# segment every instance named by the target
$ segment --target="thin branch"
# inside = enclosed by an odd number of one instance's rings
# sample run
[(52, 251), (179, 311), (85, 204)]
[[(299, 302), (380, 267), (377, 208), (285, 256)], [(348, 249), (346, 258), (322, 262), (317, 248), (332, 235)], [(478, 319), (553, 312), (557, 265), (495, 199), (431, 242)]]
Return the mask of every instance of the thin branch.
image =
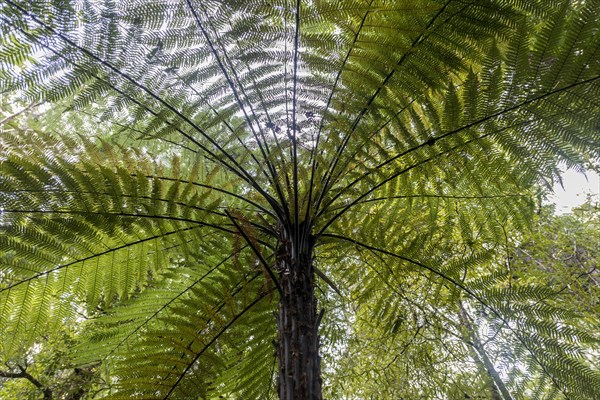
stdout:
[[(269, 112), (266, 106), (266, 103), (261, 90), (259, 90), (258, 85), (254, 77), (252, 77), (252, 81), (256, 95), (258, 95), (262, 107), (268, 123), (270, 124), (274, 143), (281, 154), (283, 154), (283, 148), (277, 136), (277, 133), (275, 129), (275, 125), (272, 120), (270, 116)], [(282, 170), (286, 183), (289, 188), (290, 182), (289, 177), (287, 171), (285, 158), (281, 157), (280, 161), (282, 166)], [(249, 77), (252, 75), (250, 66), (246, 61), (242, 61), (245, 66), (246, 66)], [(243, 59), (245, 55), (241, 45), (236, 38), (236, 42), (242, 54)], [(275, 182), (278, 184), (278, 180)], [(265, 139), (265, 143), (267, 142)], [(260, 130), (260, 123), (259, 128)]]
[[(239, 106), (243, 112), (246, 120), (261, 151), (264, 144), (264, 150), (263, 155), (267, 165), (273, 174), (273, 183), (278, 184), (276, 167), (271, 162), (270, 157), (271, 153), (263, 130), (260, 123), (259, 119), (239, 77), (235, 67), (229, 56), (225, 47), (222, 43), (216, 30), (211, 22), (210, 17), (205, 8), (204, 14), (215, 35), (215, 41), (219, 46), (223, 55), (225, 62), (230, 68), (232, 76), (247, 104), (251, 114), (255, 121), (262, 140), (259, 140), (251, 120), (247, 115), (242, 103), (238, 101)], [(228, 78), (226, 69), (223, 64), (219, 64), (225, 76), (228, 81), (233, 92), (237, 93), (232, 81)], [(236, 43), (242, 54), (240, 42), (236, 38)], [(212, 53), (219, 62), (218, 54), (216, 50)], [(243, 62), (249, 72), (251, 72), (248, 64)], [(258, 94), (262, 97), (260, 90), (255, 90)], [(268, 115), (264, 104), (262, 104), (265, 112)], [(196, 19), (196, 20), (200, 27), (200, 20)], [(188, 0), (188, 4), (191, 7), (190, 1)], [(256, 89), (256, 83), (253, 79), (254, 84)], [(204, 36), (209, 40), (208, 35)]]
[(427, 270), (447, 281), (463, 291), (492, 313), (501, 320), (510, 331), (524, 347), (529, 353), (534, 361), (541, 367), (544, 372), (552, 381), (554, 385), (566, 395), (566, 394), (553, 375), (536, 355), (527, 343), (525, 339), (519, 334), (497, 310), (491, 306), (479, 295), (457, 280), (432, 267), (426, 265), (418, 261), (387, 250), (370, 245), (352, 238), (334, 234), (323, 234), (322, 237), (328, 237), (349, 242), (366, 249), (405, 261)]
[(335, 285), (331, 279), (326, 275), (320, 269), (315, 266), (313, 266), (315, 274), (319, 277), (325, 282), (326, 282), (328, 286), (336, 292), (340, 297), (344, 297), (342, 293), (339, 288)]
[(492, 379), (497, 388), (501, 393), (504, 400), (513, 400), (513, 398), (487, 354), (482, 344), (479, 339), (476, 331), (472, 325), (471, 321), (461, 301), (458, 301), (459, 311), (459, 318), (467, 330), (472, 342), (471, 345), (477, 352), (488, 374)]
[(45, 102), (33, 102), (21, 110), (13, 114), (8, 116), (1, 120), (0, 121), (0, 125), (2, 125), (8, 122), (22, 114), (31, 109), (39, 106)]
[[(20, 189), (16, 190), (4, 191), (0, 190), (0, 193), (10, 194), (21, 193), (36, 193), (51, 194), (66, 195), (79, 194), (99, 196), (107, 196), (113, 198), (117, 197), (121, 198), (147, 200), (172, 204), (176, 205), (183, 208), (188, 208), (223, 217), (225, 217), (225, 214), (210, 209), (192, 205), (183, 202), (171, 200), (171, 199), (160, 198), (144, 195), (136, 195), (121, 193), (100, 192), (96, 192), (72, 190), (49, 189), (39, 190)], [(165, 215), (162, 217), (169, 217), (171, 216)], [(49, 196), (44, 198), (45, 199), (49, 199)]]
[[(50, 189), (42, 190), (30, 190), (24, 189), (22, 190), (0, 191), (0, 193), (5, 193), (9, 194), (18, 193), (42, 193), (46, 194), (50, 193), (65, 194), (74, 194), (78, 195), (82, 194), (108, 196), (112, 198), (119, 197), (119, 198), (138, 199), (174, 204), (180, 207), (201, 211), (210, 214), (222, 217), (228, 217), (225, 213), (220, 212), (186, 203), (163, 198), (159, 198), (143, 195), (133, 195), (121, 193), (95, 192), (83, 191)], [(276, 236), (275, 232), (267, 226), (262, 225), (255, 222), (249, 222), (252, 226), (257, 228), (264, 232)], [(179, 217), (168, 215), (152, 215), (148, 216), (143, 214), (140, 216), (173, 219), (178, 219)], [(84, 211), (72, 211), (73, 213), (92, 214), (96, 214), (96, 213)], [(68, 211), (56, 211), (61, 213), (70, 212)], [(128, 214), (116, 214), (119, 215), (132, 216)], [(195, 220), (189, 220), (189, 222), (200, 222)], [(39, 211), (46, 213), (51, 211)], [(26, 213), (30, 211), (22, 211)], [(141, 214), (133, 214), (137, 216)]]

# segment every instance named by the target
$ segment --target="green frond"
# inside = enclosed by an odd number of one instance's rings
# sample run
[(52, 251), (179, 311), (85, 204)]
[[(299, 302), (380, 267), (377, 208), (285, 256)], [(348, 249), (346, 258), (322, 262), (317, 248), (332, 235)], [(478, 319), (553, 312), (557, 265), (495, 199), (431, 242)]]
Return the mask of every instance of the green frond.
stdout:
[(95, 367), (104, 381), (95, 395), (100, 398), (278, 398), (277, 320), (282, 260), (299, 261), (287, 248), (309, 247), (315, 274), (316, 300), (324, 312), (320, 327), (325, 391), (332, 398), (474, 398), (593, 399), (599, 397), (597, 250), (571, 243), (571, 236), (595, 240), (597, 235), (574, 220), (556, 218), (556, 225), (544, 222), (540, 199), (559, 176), (561, 164), (581, 170), (600, 161), (599, 125), (600, 103), (600, 1), (480, 0), (363, 0), (89, 1), (5, 0), (0, 7), (0, 318), (2, 363), (10, 367), (39, 347), (44, 333), (56, 334), (66, 325), (77, 339), (74, 363)]

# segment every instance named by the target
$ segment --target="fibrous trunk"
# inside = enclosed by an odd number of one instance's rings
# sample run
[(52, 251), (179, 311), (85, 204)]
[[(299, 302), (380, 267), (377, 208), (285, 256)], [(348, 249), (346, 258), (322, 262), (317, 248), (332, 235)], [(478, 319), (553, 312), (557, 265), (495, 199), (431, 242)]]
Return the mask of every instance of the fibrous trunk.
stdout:
[(277, 268), (282, 293), (280, 298), (278, 325), (279, 395), (280, 400), (318, 400), (322, 399), (318, 328), (320, 317), (317, 313), (317, 304), (314, 292), (314, 271), (312, 261), (312, 244), (310, 240), (294, 242), (290, 236), (285, 235), (279, 245), (277, 261)]

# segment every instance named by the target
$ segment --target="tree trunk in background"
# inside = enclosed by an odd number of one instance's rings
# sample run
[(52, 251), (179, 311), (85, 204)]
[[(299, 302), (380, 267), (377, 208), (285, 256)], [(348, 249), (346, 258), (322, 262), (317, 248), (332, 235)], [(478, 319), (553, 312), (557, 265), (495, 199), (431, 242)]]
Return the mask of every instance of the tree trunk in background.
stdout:
[(321, 316), (317, 314), (317, 303), (314, 291), (314, 270), (312, 262), (313, 243), (312, 239), (303, 241), (295, 246), (290, 236), (285, 234), (279, 245), (277, 254), (276, 267), (279, 274), (279, 282), (282, 292), (279, 305), (278, 333), (279, 395), (280, 400), (322, 400), (322, 383), (319, 350), (319, 340), (318, 329)]
[(472, 347), (476, 352), (473, 356), (476, 363), (485, 371), (486, 371), (491, 382), (491, 392), (493, 400), (514, 400), (488, 356), (477, 334), (470, 321), (466, 311), (463, 306), (462, 302), (459, 299), (459, 317), (468, 334), (467, 339), (472, 343)]

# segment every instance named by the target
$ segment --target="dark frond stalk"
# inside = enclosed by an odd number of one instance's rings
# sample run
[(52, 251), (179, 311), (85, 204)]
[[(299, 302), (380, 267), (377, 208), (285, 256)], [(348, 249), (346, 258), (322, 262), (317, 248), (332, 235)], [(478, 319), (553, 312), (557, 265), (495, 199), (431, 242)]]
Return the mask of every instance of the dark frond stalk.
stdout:
[(192, 368), (205, 351), (211, 347), (234, 323), (259, 302), (266, 297), (268, 293), (264, 293), (259, 296), (231, 319), (205, 346), (201, 349), (187, 366), (167, 393), (162, 399), (165, 400), (169, 398), (174, 392), (190, 369)]
[(0, 293), (11, 290), (16, 287), (30, 282), (58, 271), (89, 260), (109, 254), (113, 253), (119, 250), (128, 248), (139, 244), (157, 239), (166, 237), (195, 229), (204, 225), (199, 225), (191, 227), (187, 227), (144, 238), (133, 242), (126, 243), (120, 246), (110, 248), (102, 252), (96, 253), (86, 257), (80, 258), (64, 264), (59, 265), (51, 269), (37, 273), (27, 278), (21, 280), (10, 285), (0, 289)]
[[(404, 195), (380, 197), (370, 199), (362, 200), (356, 203), (356, 205), (384, 201), (403, 199), (418, 199), (429, 198), (442, 199), (465, 200), (499, 199), (518, 198), (528, 199), (532, 197), (525, 194), (510, 194), (488, 195), (461, 195), (429, 194), (415, 194), (411, 195)], [(344, 208), (343, 204), (342, 206), (332, 207), (329, 209), (332, 211)]]
[[(254, 188), (280, 213), (280, 207), (276, 200), (271, 197), (258, 183), (247, 170), (243, 168), (239, 162), (208, 134), (176, 108), (151, 90), (109, 62), (101, 58), (88, 49), (80, 46), (65, 35), (59, 32), (17, 4), (10, 0), (6, 0), (7, 4), (18, 10), (25, 16), (33, 21), (44, 29), (59, 38), (65, 43), (72, 47), (133, 85), (167, 108), (170, 111), (200, 134), (223, 155), (229, 160), (231, 164), (219, 159), (213, 152), (190, 135), (178, 129), (179, 132), (187, 139), (212, 156), (223, 165), (250, 184)], [(61, 53), (57, 52), (48, 45), (43, 46), (47, 48), (58, 55)], [(24, 29), (18, 29), (27, 36), (31, 36)], [(113, 89), (119, 90), (112, 85)], [(96, 75), (95, 78), (100, 79)]]
[[(411, 51), (405, 52), (395, 66), (391, 70), (369, 99), (363, 109), (359, 112), (347, 134), (343, 138), (342, 142), (336, 151), (336, 154), (327, 168), (323, 178), (324, 182), (322, 190), (316, 204), (315, 209), (319, 209), (321, 203), (324, 199), (326, 194), (333, 185), (336, 168), (352, 135), (379, 95), (393, 77), (397, 70), (406, 60), (412, 53), (412, 49), (414, 49), (429, 37), (433, 31), (431, 29), (433, 25), (444, 12), (452, 0), (448, 0), (439, 10), (434, 17), (430, 20), (425, 29), (412, 43), (410, 47)], [(449, 21), (450, 16), (445, 22)]]
[[(196, 24), (208, 44), (215, 59), (236, 100), (238, 107), (243, 114), (247, 124), (251, 131), (257, 143), (263, 157), (265, 164), (271, 175), (267, 176), (277, 191), (281, 204), (285, 207), (285, 201), (282, 189), (278, 182), (278, 178), (277, 169), (270, 160), (270, 152), (267, 141), (262, 130), (259, 123), (258, 128), (261, 137), (259, 137), (241, 99), (240, 94), (247, 99), (247, 97), (235, 70), (225, 50), (225, 48), (220, 42), (217, 35), (216, 41), (220, 46), (223, 53), (224, 59), (230, 66), (233, 78), (232, 79), (219, 55), (215, 46), (198, 15), (190, 0), (185, 0), (196, 22)], [(255, 116), (254, 110), (250, 102), (247, 100), (252, 115)], [(240, 143), (250, 154), (253, 154), (241, 140)], [(233, 80), (237, 81), (239, 88), (239, 94), (235, 84)], [(259, 161), (253, 156), (252, 157), (259, 166)]]
[[(320, 236), (331, 224), (348, 210), (358, 204), (370, 194), (380, 188), (385, 184), (395, 179), (401, 175), (407, 172), (431, 161), (445, 154), (447, 154), (461, 147), (493, 135), (502, 132), (515, 126), (524, 125), (531, 122), (531, 119), (522, 123), (511, 125), (498, 131), (487, 133), (454, 146), (449, 149), (439, 152), (433, 156), (420, 161), (394, 173), (371, 187), (362, 194), (352, 201), (330, 219), (319, 232), (317, 236)], [(370, 170), (345, 187), (344, 190), (346, 190), (353, 186), (372, 173)], [(321, 211), (319, 215), (324, 213), (343, 192), (343, 190), (338, 192)]]
[[(311, 169), (310, 182), (308, 192), (308, 197), (307, 208), (305, 218), (307, 220), (309, 216), (313, 194), (315, 173), (316, 173), (318, 165), (316, 154), (318, 150), (322, 132), (325, 124), (325, 118), (332, 102), (335, 91), (336, 90), (343, 71), (350, 57), (358, 39), (367, 18), (371, 10), (368, 10), (364, 15), (357, 29), (352, 43), (338, 71), (329, 95), (317, 132), (315, 145), (310, 154)], [(368, 7), (371, 7), (373, 0), (371, 0)]]
[[(290, 234), (296, 231), (304, 231), (303, 226), (282, 231), (276, 259), (276, 268), (279, 274), (282, 293), (279, 304), (277, 356), (279, 363), (279, 377), (278, 383), (280, 400), (322, 400), (322, 385), (319, 350), (319, 340), (318, 329), (322, 314), (317, 314), (317, 303), (314, 290), (314, 276), (313, 255), (314, 239), (311, 235), (309, 241), (296, 241)], [(294, 248), (294, 243), (303, 243), (301, 248)]]
[(255, 243), (256, 240), (252, 238), (246, 232), (240, 223), (238, 223), (234, 217), (226, 210), (225, 212), (231, 220), (242, 236), (247, 243), (258, 258), (260, 262), (264, 269), (271, 279), (280, 294), (282, 294), (282, 291), (278, 281), (272, 270), (260, 251), (257, 247)]
[(216, 191), (223, 194), (230, 196), (243, 201), (255, 207), (263, 213), (263, 215), (267, 215), (271, 216), (275, 219), (275, 215), (270, 211), (259, 204), (251, 200), (246, 196), (243, 196), (227, 190), (220, 188), (216, 186), (209, 185), (199, 182), (189, 180), (185, 180), (166, 176), (162, 176), (146, 175), (145, 177), (148, 179), (157, 179), (166, 181), (177, 182), (184, 184), (189, 184), (200, 187)]
[[(104, 362), (113, 354), (114, 354), (119, 347), (125, 343), (136, 333), (152, 321), (160, 314), (164, 311), (173, 303), (182, 296), (190, 291), (195, 286), (223, 265), (229, 260), (234, 257), (235, 253), (229, 255), (214, 266), (199, 278), (194, 281), (181, 292), (169, 299), (166, 303), (161, 305), (153, 314), (146, 318), (143, 322), (130, 332), (112, 348), (112, 350), (101, 360)], [(246, 245), (240, 248), (238, 253), (244, 250), (248, 246)]]
[(299, 45), (301, 0), (296, 0), (295, 23), (294, 51), (293, 72), (292, 105), (292, 138), (293, 160), (293, 174), (294, 196), (294, 226), (297, 228), (294, 236), (295, 246), (298, 247), (298, 241), (300, 240), (299, 231), (299, 200), (298, 171), (297, 138), (297, 117), (296, 113), (297, 107), (297, 83), (298, 79), (297, 70), (298, 63)]
[[(550, 91), (524, 101), (482, 118), (440, 135), (432, 139), (435, 141), (454, 135), (462, 131), (475, 127), (495, 118), (504, 116), (509, 113), (546, 98), (559, 93), (566, 92), (570, 89), (583, 85), (592, 83), (600, 79), (600, 75), (588, 79), (570, 84)], [(370, 188), (366, 193), (370, 194), (382, 186), (382, 182), (386, 183), (393, 179), (423, 163), (428, 162), (439, 156), (450, 152), (460, 147), (492, 135), (500, 133), (513, 127), (525, 125), (536, 120), (536, 118), (525, 121), (521, 123), (511, 125), (494, 132), (490, 132), (460, 144), (425, 160), (396, 173)], [(329, 206), (334, 203), (336, 199), (340, 197), (345, 190), (349, 189), (377, 170), (404, 156), (428, 145), (430, 141), (426, 141), (420, 144), (402, 152), (380, 163), (370, 171), (363, 174), (348, 184), (343, 190), (339, 192), (319, 211), (318, 216), (323, 214), (327, 211)], [(351, 205), (344, 208), (345, 210), (357, 204), (366, 197), (364, 193), (351, 203)]]

